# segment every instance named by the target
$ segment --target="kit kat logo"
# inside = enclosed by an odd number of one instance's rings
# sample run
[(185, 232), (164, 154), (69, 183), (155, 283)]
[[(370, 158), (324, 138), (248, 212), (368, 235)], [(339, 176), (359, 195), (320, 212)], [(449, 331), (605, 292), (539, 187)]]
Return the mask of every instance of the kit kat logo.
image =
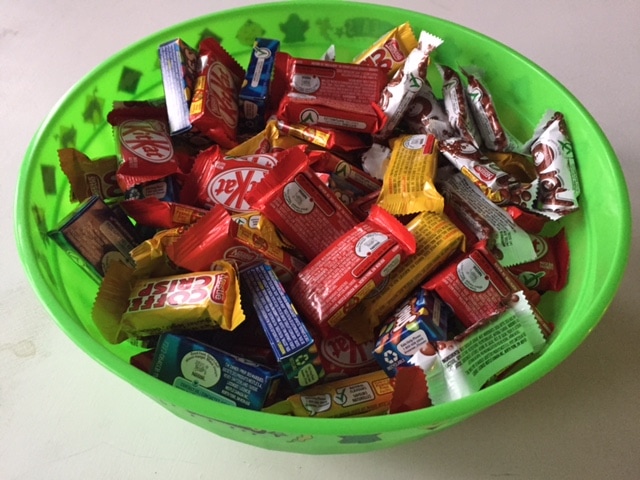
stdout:
[(173, 149), (171, 141), (162, 122), (155, 120), (130, 120), (122, 123), (119, 127), (119, 136), (122, 146), (141, 159), (154, 163), (164, 163), (170, 160), (173, 155)]
[(209, 88), (209, 92), (207, 103), (207, 107), (212, 114), (222, 119), (226, 125), (233, 128), (237, 127), (238, 113), (237, 99), (233, 96), (236, 89), (234, 77), (227, 67), (219, 62), (214, 62), (209, 68), (207, 78)]
[(331, 363), (342, 368), (355, 368), (364, 366), (375, 362), (372, 352), (375, 345), (373, 340), (362, 344), (357, 344), (345, 335), (338, 333), (328, 337), (321, 342), (320, 348), (323, 357)]
[(221, 204), (226, 208), (234, 212), (245, 212), (250, 210), (250, 206), (245, 199), (246, 194), (266, 175), (267, 169), (252, 164), (247, 161), (247, 167), (231, 169), (222, 172), (214, 177), (208, 185), (207, 192), (209, 199), (215, 204)]

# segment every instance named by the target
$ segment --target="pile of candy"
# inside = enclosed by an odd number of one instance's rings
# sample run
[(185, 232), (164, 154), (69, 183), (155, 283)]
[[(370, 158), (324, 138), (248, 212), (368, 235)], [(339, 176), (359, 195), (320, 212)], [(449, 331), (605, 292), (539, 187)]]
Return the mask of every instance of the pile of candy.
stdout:
[[(544, 292), (563, 289), (568, 275), (568, 246), (561, 227), (552, 235), (542, 235), (543, 228), (577, 209), (579, 191), (572, 146), (562, 114), (551, 110), (527, 142), (520, 142), (505, 128), (476, 66), (458, 70), (430, 59), (443, 40), (423, 30), (417, 38), (408, 23), (391, 30), (350, 63), (336, 62), (330, 48), (322, 59), (295, 58), (281, 50), (278, 40), (257, 38), (245, 70), (214, 38), (205, 38), (195, 50), (179, 38), (159, 46), (164, 98), (115, 103), (107, 118), (114, 131), (115, 156), (93, 159), (74, 149), (59, 150), (60, 163), (78, 206), (49, 234), (100, 283), (92, 314), (95, 325), (108, 343), (132, 342), (142, 348), (130, 363), (181, 389), (237, 407), (298, 416), (337, 417), (403, 412), (462, 398), (509, 374), (542, 350), (553, 328), (535, 308)], [(442, 76), (442, 92), (435, 92), (427, 79), (427, 67)]]

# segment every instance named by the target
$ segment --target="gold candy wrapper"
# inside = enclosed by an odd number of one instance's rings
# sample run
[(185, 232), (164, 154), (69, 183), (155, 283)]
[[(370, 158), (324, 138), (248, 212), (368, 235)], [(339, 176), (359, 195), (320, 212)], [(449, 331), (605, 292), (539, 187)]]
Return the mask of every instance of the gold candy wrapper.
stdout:
[(424, 279), (438, 267), (457, 250), (464, 250), (465, 235), (444, 215), (428, 212), (424, 212), (414, 218), (407, 224), (407, 228), (415, 238), (417, 247), (416, 253), (405, 260), (389, 275), (388, 280), (379, 291), (365, 299), (359, 304), (338, 324), (337, 328), (350, 336), (358, 343), (363, 343), (374, 339), (374, 331), (395, 309), (397, 305), (422, 283)]
[(217, 261), (211, 271), (144, 279), (137, 278), (132, 268), (118, 262), (114, 263), (108, 270), (100, 287), (92, 312), (92, 317), (97, 327), (107, 341), (113, 344), (120, 343), (130, 337), (137, 338), (158, 335), (167, 331), (178, 332), (188, 330), (199, 330), (221, 328), (225, 330), (233, 330), (246, 319), (240, 303), (239, 283), (236, 272), (232, 265), (224, 261)]
[(180, 273), (179, 268), (171, 263), (166, 255), (166, 250), (167, 246), (176, 241), (184, 230), (184, 226), (160, 231), (151, 238), (143, 242), (131, 250), (130, 254), (136, 266), (135, 273), (138, 278), (145, 278), (166, 276)]
[(417, 134), (419, 135), (404, 135), (391, 141), (392, 154), (387, 168), (384, 175), (382, 188), (377, 204), (394, 215), (405, 215), (427, 211), (442, 213), (444, 206), (444, 197), (435, 189), (434, 180), (436, 174), (438, 157), (437, 141), (434, 135)]
[(388, 32), (381, 37), (370, 47), (355, 58), (352, 63), (379, 67), (385, 71), (390, 79), (403, 64), (410, 52), (417, 46), (418, 42), (411, 26), (408, 22), (402, 24)]
[(519, 182), (526, 184), (533, 182), (538, 176), (532, 158), (515, 152), (500, 152), (486, 151), (485, 154), (490, 161), (494, 163), (504, 171), (510, 175)]
[(306, 144), (304, 140), (287, 135), (277, 128), (277, 122), (273, 120), (267, 123), (264, 130), (240, 144), (227, 151), (226, 155), (232, 157), (265, 154), (276, 150), (282, 150), (299, 145)]
[(393, 387), (390, 379), (383, 370), (347, 378), (309, 388), (301, 393), (293, 395), (284, 400), (262, 410), (269, 413), (302, 417), (333, 418), (380, 415), (387, 413), (393, 394)]

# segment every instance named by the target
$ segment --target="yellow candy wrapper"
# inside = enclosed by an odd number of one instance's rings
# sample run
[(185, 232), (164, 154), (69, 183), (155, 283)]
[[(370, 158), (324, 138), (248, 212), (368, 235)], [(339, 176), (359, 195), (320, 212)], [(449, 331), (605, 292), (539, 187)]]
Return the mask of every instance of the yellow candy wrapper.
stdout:
[(309, 388), (298, 394), (293, 395), (284, 400), (262, 410), (269, 413), (302, 417), (333, 418), (380, 415), (387, 413), (393, 394), (393, 387), (390, 379), (383, 370), (347, 378)]
[(119, 343), (131, 337), (138, 338), (153, 336), (169, 331), (174, 332), (221, 328), (225, 330), (233, 330), (246, 319), (241, 307), (239, 283), (235, 269), (229, 262), (219, 261), (214, 264), (211, 271), (144, 279), (138, 279), (134, 273), (134, 269), (116, 261), (106, 273), (96, 298), (92, 312), (92, 317), (98, 329), (107, 341), (113, 344)]
[(408, 55), (417, 46), (418, 41), (410, 24), (406, 22), (393, 29), (382, 36), (372, 45), (355, 58), (352, 63), (381, 67), (387, 74), (390, 80), (396, 72), (404, 63)]
[(435, 189), (434, 180), (436, 174), (438, 154), (437, 141), (434, 135), (417, 134), (419, 135), (406, 135), (395, 138), (390, 143), (392, 152), (389, 164), (384, 175), (382, 188), (377, 204), (393, 215), (405, 215), (427, 211), (441, 213), (444, 207), (444, 197)]

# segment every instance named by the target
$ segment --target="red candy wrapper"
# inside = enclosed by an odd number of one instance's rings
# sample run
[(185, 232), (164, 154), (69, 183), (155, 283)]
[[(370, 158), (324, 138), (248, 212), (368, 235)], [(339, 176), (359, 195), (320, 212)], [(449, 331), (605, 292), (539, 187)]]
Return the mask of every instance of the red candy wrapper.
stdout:
[(247, 194), (246, 199), (252, 209), (260, 211), (277, 226), (286, 238), (309, 260), (314, 258), (335, 240), (357, 224), (357, 220), (348, 209), (320, 179), (311, 168), (309, 158), (301, 149), (294, 148), (287, 151), (287, 155), (282, 157), (279, 164), (259, 183)]
[(374, 133), (380, 130), (386, 121), (386, 117), (377, 104), (383, 89), (387, 82), (387, 77), (381, 68), (336, 62), (296, 58), (284, 53), (278, 53), (276, 60), (276, 74), (273, 84), (274, 94), (280, 99), (277, 117), (285, 123), (315, 125), (363, 133)]
[(233, 264), (241, 272), (268, 261), (281, 281), (285, 282), (290, 280), (304, 265), (301, 261), (287, 253), (278, 246), (270, 244), (266, 238), (260, 235), (253, 229), (240, 225), (234, 221), (224, 207), (218, 205), (211, 210), (200, 220), (190, 228), (175, 242), (168, 246), (167, 251), (169, 258), (177, 265), (190, 271), (203, 271), (209, 269), (216, 260), (225, 260)]
[(167, 122), (153, 119), (139, 119), (133, 118), (128, 120), (124, 120), (113, 128), (118, 147), (119, 165), (116, 176), (118, 184), (123, 192), (137, 185), (155, 180), (179, 173), (179, 154), (175, 150), (168, 132)]
[[(261, 181), (275, 162), (272, 156), (257, 155), (245, 158), (238, 158), (226, 157), (218, 146), (213, 146), (198, 155), (181, 191), (181, 202), (207, 208), (220, 204), (232, 212), (245, 212), (250, 210), (250, 206), (245, 197), (251, 188)], [(252, 159), (259, 162), (247, 161)]]
[(542, 293), (546, 291), (559, 291), (563, 289), (566, 284), (568, 276), (569, 258), (569, 248), (566, 239), (564, 229), (563, 229), (555, 235), (547, 238), (537, 235), (531, 235), (537, 256), (534, 261), (527, 263), (509, 267), (509, 271), (517, 276), (523, 284), (529, 288)]
[(428, 390), (424, 371), (419, 366), (404, 366), (399, 368), (397, 373), (393, 380), (394, 390), (393, 395), (389, 409), (389, 414), (406, 412), (428, 407), (432, 405), (428, 394)]
[(322, 364), (324, 368), (327, 382), (342, 378), (351, 377), (375, 371), (380, 369), (372, 354), (374, 346), (373, 341), (358, 344), (347, 335), (337, 330), (333, 330), (327, 334), (322, 336), (318, 335), (315, 341), (318, 346), (318, 351)]
[(428, 280), (423, 286), (426, 290), (434, 292), (451, 307), (455, 314), (465, 326), (469, 327), (479, 322), (500, 314), (506, 310), (511, 296), (522, 288), (514, 277), (500, 265), (495, 257), (486, 247), (486, 241), (475, 244), (469, 253), (449, 264)]
[(189, 205), (170, 202), (162, 201), (155, 197), (149, 197), (141, 199), (126, 200), (120, 203), (124, 211), (138, 223), (145, 226), (154, 228), (163, 229), (173, 228), (194, 223), (206, 213), (206, 210)]
[(295, 305), (303, 314), (306, 319), (323, 333), (327, 333), (343, 319), (348, 312), (380, 285), (407, 256), (415, 253), (416, 245), (414, 237), (398, 220), (378, 206), (373, 206), (367, 219), (350, 230), (336, 240), (301, 271), (291, 285), (290, 294)]
[(224, 148), (231, 148), (237, 144), (238, 110), (238, 96), (245, 74), (244, 70), (214, 38), (207, 38), (200, 43), (199, 51), (201, 67), (190, 107), (190, 121), (194, 129), (200, 132)]

